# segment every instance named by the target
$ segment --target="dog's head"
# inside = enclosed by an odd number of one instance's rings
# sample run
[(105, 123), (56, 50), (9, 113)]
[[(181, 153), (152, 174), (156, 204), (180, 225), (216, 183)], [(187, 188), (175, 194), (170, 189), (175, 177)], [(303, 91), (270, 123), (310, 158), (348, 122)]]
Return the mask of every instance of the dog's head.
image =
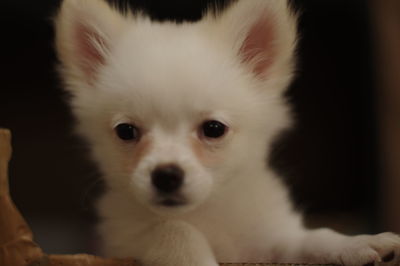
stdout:
[(268, 143), (277, 132), (288, 123), (287, 112), (281, 96), (292, 77), (295, 40), (295, 18), (288, 9), (286, 0), (242, 0), (235, 2), (223, 12), (216, 15), (211, 12), (197, 23), (156, 23), (141, 15), (120, 14), (101, 0), (64, 0), (61, 10), (56, 20), (56, 44), (61, 64), (60, 69), (68, 91), (72, 94), (72, 108), (78, 119), (78, 130), (91, 143), (93, 154), (105, 175), (110, 188), (131, 193), (141, 202), (157, 211), (188, 210), (204, 202), (214, 192), (218, 192), (239, 177), (264, 166)]

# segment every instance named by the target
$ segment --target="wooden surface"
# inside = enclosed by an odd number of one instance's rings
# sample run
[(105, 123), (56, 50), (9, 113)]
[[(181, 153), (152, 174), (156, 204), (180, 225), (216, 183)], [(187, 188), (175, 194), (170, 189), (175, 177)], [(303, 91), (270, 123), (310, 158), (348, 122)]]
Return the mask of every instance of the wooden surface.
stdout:
[[(79, 254), (77, 255), (50, 255), (44, 257), (40, 260), (30, 264), (29, 266), (65, 266), (69, 265), (80, 266), (128, 266), (141, 266), (132, 259), (108, 259), (100, 258), (95, 256), (84, 254)], [(311, 264), (290, 264), (268, 263), (244, 263), (240, 264), (226, 263), (221, 263), (220, 266), (312, 266)], [(314, 265), (315, 266), (319, 265)]]
[[(40, 247), (33, 241), (33, 235), (29, 227), (20, 213), (12, 201), (9, 194), (8, 177), (8, 164), (11, 157), (11, 134), (9, 130), (4, 129), (0, 129), (0, 223), (0, 266), (140, 266), (134, 259), (108, 259), (86, 254), (68, 255), (50, 255), (44, 254)], [(307, 264), (250, 264), (246, 263), (230, 264), (226, 264), (222, 263), (221, 266), (292, 266), (296, 265), (299, 266)]]

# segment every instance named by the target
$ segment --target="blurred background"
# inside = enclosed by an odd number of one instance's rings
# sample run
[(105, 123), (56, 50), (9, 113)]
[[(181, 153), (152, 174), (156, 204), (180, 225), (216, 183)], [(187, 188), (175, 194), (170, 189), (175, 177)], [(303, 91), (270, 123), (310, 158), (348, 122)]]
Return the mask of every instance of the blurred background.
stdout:
[[(285, 132), (276, 141), (270, 163), (288, 184), (297, 207), (305, 213), (310, 226), (329, 226), (346, 233), (373, 233), (388, 230), (400, 232), (400, 105), (400, 12), (400, 2), (396, 0), (377, 1), (315, 0), (291, 0), (292, 7), (300, 12), (298, 57), (299, 65), (296, 78), (286, 95), (297, 122), (293, 128)], [(26, 0), (1, 0), (0, 5), (1, 49), (0, 74), (0, 127), (10, 128), (13, 133), (14, 154), (10, 170), (12, 196), (35, 233), (36, 239), (46, 252), (59, 253), (96, 252), (97, 243), (94, 228), (96, 220), (93, 204), (102, 190), (102, 183), (95, 166), (88, 159), (85, 144), (73, 135), (73, 119), (67, 107), (66, 100), (55, 71), (56, 60), (53, 47), (53, 32), (51, 20), (59, 4), (57, 0), (30, 1)], [(213, 0), (133, 0), (129, 2), (134, 9), (143, 9), (156, 20), (198, 20), (206, 7)], [(228, 1), (217, 1), (222, 8)]]

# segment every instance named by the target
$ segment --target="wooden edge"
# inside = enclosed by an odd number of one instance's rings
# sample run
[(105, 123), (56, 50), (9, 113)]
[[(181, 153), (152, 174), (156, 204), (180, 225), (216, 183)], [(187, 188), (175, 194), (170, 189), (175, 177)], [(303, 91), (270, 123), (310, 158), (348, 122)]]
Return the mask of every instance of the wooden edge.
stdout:
[[(75, 266), (140, 266), (140, 263), (139, 263), (133, 259), (107, 259), (91, 255), (85, 254), (78, 254), (76, 255), (46, 255), (39, 259), (30, 263), (28, 266), (68, 266), (66, 265)], [(323, 266), (318, 264), (301, 264), (279, 263), (220, 263), (220, 266)], [(335, 266), (333, 265), (322, 265), (325, 266)]]
[(1, 157), (7, 162), (10, 160), (12, 151), (11, 144), (11, 134), (10, 130), (6, 129), (0, 128), (0, 157)]
[(11, 146), (11, 133), (8, 129), (4, 129), (0, 128), (0, 197), (2, 196), (6, 196), (9, 194), (8, 173), (8, 164), (11, 158), (12, 149)]

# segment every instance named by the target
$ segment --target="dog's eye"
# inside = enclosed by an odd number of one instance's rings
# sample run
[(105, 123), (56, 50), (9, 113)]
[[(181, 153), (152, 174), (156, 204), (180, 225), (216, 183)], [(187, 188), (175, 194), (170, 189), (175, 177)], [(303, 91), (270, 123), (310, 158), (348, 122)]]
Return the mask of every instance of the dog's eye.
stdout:
[(203, 123), (202, 128), (202, 134), (207, 138), (219, 138), (223, 136), (226, 132), (227, 130), (227, 126), (220, 122), (215, 120), (210, 120), (212, 121), (207, 121)]
[(139, 132), (138, 128), (133, 125), (125, 123), (124, 123), (117, 125), (115, 128), (116, 133), (120, 139), (128, 141), (129, 140), (137, 140), (139, 137)]

